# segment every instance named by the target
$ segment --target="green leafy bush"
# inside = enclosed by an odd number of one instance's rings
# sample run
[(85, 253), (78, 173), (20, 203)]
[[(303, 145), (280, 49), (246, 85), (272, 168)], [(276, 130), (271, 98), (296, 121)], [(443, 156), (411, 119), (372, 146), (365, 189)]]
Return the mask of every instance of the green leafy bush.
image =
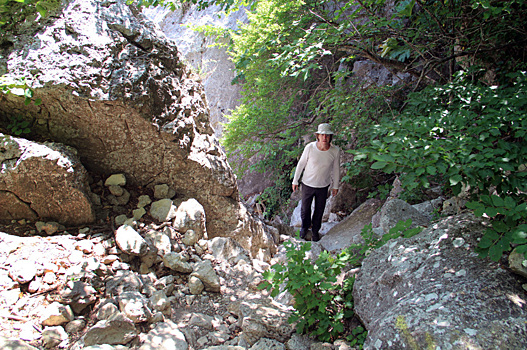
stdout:
[[(366, 243), (353, 245), (334, 256), (324, 250), (313, 264), (307, 256), (307, 252), (311, 249), (311, 243), (302, 243), (297, 246), (290, 241), (284, 243), (286, 250), (287, 264), (278, 263), (272, 266), (270, 270), (264, 272), (265, 282), (260, 285), (261, 289), (266, 288), (271, 291), (271, 296), (276, 297), (281, 291), (286, 290), (293, 295), (295, 310), (289, 319), (289, 323), (295, 323), (298, 333), (308, 333), (322, 341), (328, 341), (333, 340), (344, 332), (344, 321), (353, 316), (353, 299), (352, 294), (354, 278), (345, 279), (341, 284), (337, 284), (337, 278), (346, 266), (359, 266), (366, 255), (373, 250), (381, 246), (391, 239), (401, 237), (410, 237), (420, 232), (421, 228), (408, 229), (411, 224), (411, 218), (405, 222), (400, 222), (386, 234), (379, 238), (373, 233), (371, 224), (364, 227), (361, 234)], [(364, 328), (350, 330), (348, 340), (356, 342), (364, 341), (365, 337)]]
[[(479, 247), (482, 256), (489, 255), (493, 260), (497, 260), (514, 245), (526, 245), (527, 240), (523, 226), (527, 219), (526, 202), (527, 184), (525, 166), (527, 160), (527, 74), (523, 72), (509, 74), (500, 86), (489, 86), (472, 82), (470, 73), (461, 72), (453, 82), (445, 85), (429, 87), (419, 93), (411, 94), (406, 108), (397, 120), (386, 120), (370, 129), (372, 137), (369, 147), (354, 152), (356, 161), (366, 161), (372, 169), (399, 174), (404, 188), (410, 191), (419, 186), (429, 187), (431, 179), (442, 179), (454, 194), (459, 194), (464, 187), (473, 198), (467, 206), (475, 210), (477, 215), (484, 215), (493, 219), (493, 227), (488, 230)], [(520, 250), (527, 251), (527, 247)]]
[(326, 251), (322, 252), (313, 265), (306, 254), (311, 248), (311, 243), (300, 244), (298, 248), (291, 242), (285, 242), (287, 265), (279, 264), (272, 265), (272, 269), (264, 272), (264, 276), (268, 282), (260, 285), (271, 290), (271, 296), (276, 297), (281, 290), (281, 285), (284, 284), (284, 289), (290, 292), (295, 297), (294, 306), (295, 310), (289, 319), (289, 323), (295, 323), (298, 333), (309, 333), (322, 341), (328, 341), (334, 338), (344, 331), (343, 319), (352, 316), (353, 303), (352, 296), (353, 280), (347, 280), (341, 285), (337, 285), (337, 277), (350, 259), (350, 251), (346, 250), (334, 258)]

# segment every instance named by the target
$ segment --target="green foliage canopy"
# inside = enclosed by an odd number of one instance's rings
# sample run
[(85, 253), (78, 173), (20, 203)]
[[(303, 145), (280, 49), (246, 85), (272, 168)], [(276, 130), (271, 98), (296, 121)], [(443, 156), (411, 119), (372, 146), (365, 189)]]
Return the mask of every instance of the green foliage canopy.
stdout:
[[(396, 1), (389, 7), (386, 1), (368, 0), (341, 2), (300, 0), (260, 0), (248, 13), (249, 21), (232, 34), (232, 42), (229, 49), (238, 74), (234, 82), (243, 84), (243, 102), (229, 117), (230, 121), (225, 130), (224, 145), (229, 152), (241, 154), (246, 159), (258, 153), (261, 160), (256, 168), (274, 171), (277, 182), (287, 183), (302, 145), (297, 138), (310, 130), (313, 124), (328, 121), (345, 132), (339, 135), (341, 144), (351, 146), (360, 145), (368, 126), (377, 122), (380, 116), (387, 115), (396, 120), (406, 90), (421, 90), (422, 84), (448, 83), (458, 70), (476, 63), (496, 73), (517, 69), (524, 64), (526, 28), (525, 12), (527, 6), (521, 1), (492, 1), (470, 0), (436, 1), (406, 0)], [(351, 73), (343, 67), (352, 65), (356, 59), (367, 59), (383, 65), (396, 74), (409, 73), (415, 77), (414, 86), (403, 87), (396, 91), (372, 86), (357, 86)]]
[(499, 260), (504, 252), (509, 251), (512, 246), (521, 245), (520, 252), (527, 252), (526, 224), (527, 220), (527, 117), (527, 72), (509, 73), (500, 86), (489, 86), (473, 81), (467, 72), (460, 72), (450, 84), (431, 86), (418, 93), (410, 94), (407, 105), (398, 120), (386, 120), (368, 130), (371, 136), (370, 145), (362, 149), (350, 152), (356, 154), (353, 162), (371, 164), (371, 168), (388, 173), (400, 174), (403, 186), (408, 192), (420, 186), (428, 187), (432, 178), (450, 188), (456, 196), (463, 189), (472, 196), (472, 201), (467, 206), (475, 211), (476, 215), (492, 218), (494, 222), (478, 245), (483, 256), (489, 255), (493, 260)]

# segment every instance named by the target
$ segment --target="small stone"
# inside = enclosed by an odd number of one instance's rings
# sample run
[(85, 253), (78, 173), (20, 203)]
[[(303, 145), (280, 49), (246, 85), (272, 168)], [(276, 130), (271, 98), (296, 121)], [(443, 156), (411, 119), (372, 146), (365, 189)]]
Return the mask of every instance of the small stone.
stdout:
[[(33, 341), (40, 338), (42, 336), (36, 331), (35, 327), (36, 325), (32, 322), (25, 322), (20, 328), (19, 338), (22, 340), (27, 341)], [(2, 344), (0, 340), (0, 347), (1, 349), (5, 349), (6, 344)], [(7, 349), (14, 349), (18, 350), (19, 349), (16, 345), (12, 348), (11, 348), (7, 345)], [(22, 347), (21, 350), (31, 350), (36, 348), (30, 348)]]
[(56, 348), (64, 341), (68, 339), (68, 335), (64, 329), (64, 328), (60, 326), (54, 327), (49, 327), (45, 329), (42, 333), (42, 342), (45, 348), (49, 349)]
[(93, 252), (93, 242), (89, 240), (84, 240), (77, 242), (75, 245), (75, 249), (81, 251), (85, 254), (89, 254)]
[(157, 323), (165, 321), (165, 318), (162, 312), (156, 312), (152, 318), (151, 318), (150, 322), (153, 324), (157, 324)]
[(154, 218), (160, 222), (166, 222), (172, 220), (176, 216), (176, 212), (177, 208), (170, 199), (162, 199), (151, 204), (150, 211), (150, 215)]
[(89, 329), (84, 336), (84, 346), (90, 346), (98, 344), (125, 344), (137, 337), (137, 330), (132, 322), (126, 316), (121, 313), (119, 313), (106, 320), (100, 321)]
[(113, 263), (113, 262), (118, 260), (120, 258), (116, 255), (110, 255), (103, 257), (103, 258), (102, 262), (107, 265), (109, 265)]
[(149, 306), (155, 311), (159, 311), (163, 313), (169, 317), (171, 309), (170, 311), (171, 306), (169, 301), (166, 295), (163, 290), (156, 290), (149, 299)]
[(113, 186), (111, 185), (118, 186), (122, 186), (126, 185), (126, 178), (124, 174), (114, 174), (112, 175), (106, 179), (105, 184), (105, 186)]
[(99, 309), (96, 316), (98, 320), (105, 320), (110, 318), (110, 317), (119, 313), (119, 309), (118, 308), (115, 304), (111, 303), (107, 303), (103, 305), (99, 308)]
[(162, 184), (160, 185), (155, 185), (154, 188), (154, 198), (159, 199), (163, 199), (168, 198), (169, 186), (166, 184)]
[(85, 328), (86, 324), (86, 321), (83, 319), (76, 319), (66, 324), (65, 328), (66, 332), (70, 334), (77, 333), (81, 331)]
[(146, 213), (146, 211), (142, 206), (141, 208), (133, 210), (133, 218), (134, 220), (138, 220), (142, 218)]
[(148, 251), (148, 244), (139, 233), (130, 226), (124, 225), (118, 228), (115, 234), (115, 239), (117, 244), (122, 251), (130, 255), (136, 255), (140, 256), (145, 255)]
[(44, 223), (44, 222), (39, 221), (35, 223), (35, 227), (40, 234), (43, 230), (46, 234), (51, 235), (57, 232), (62, 229), (64, 227), (56, 222), (48, 222)]
[(189, 273), (193, 271), (192, 267), (180, 253), (171, 252), (163, 256), (163, 260), (164, 266), (168, 267), (170, 269), (183, 273)]
[(204, 286), (200, 279), (194, 276), (191, 276), (189, 279), (188, 284), (190, 291), (190, 293), (194, 295), (198, 295), (201, 294), (204, 289)]
[(74, 315), (72, 310), (70, 306), (61, 304), (62, 303), (54, 302), (48, 306), (42, 313), (40, 317), (40, 323), (44, 326), (58, 326), (69, 322), (74, 319)]
[(195, 231), (190, 229), (186, 231), (182, 239), (182, 241), (185, 245), (190, 247), (197, 243), (200, 238), (195, 232)]
[(47, 272), (44, 274), (43, 281), (43, 282), (49, 285), (53, 284), (57, 280), (57, 276), (52, 272)]
[(138, 202), (137, 206), (138, 208), (142, 208), (151, 203), (152, 203), (152, 201), (148, 195), (142, 195), (138, 198)]
[(113, 185), (109, 185), (108, 188), (111, 194), (112, 194), (117, 197), (119, 197), (123, 195), (124, 194), (124, 190), (121, 186)]
[(131, 196), (129, 192), (125, 189), (123, 189), (123, 192), (121, 196), (117, 197), (116, 198), (117, 204), (121, 206), (125, 206), (127, 205), (129, 201)]
[(37, 268), (35, 262), (26, 260), (18, 260), (12, 267), (9, 271), (9, 275), (11, 279), (21, 284), (24, 284), (29, 282), (34, 279), (37, 273)]
[(148, 306), (148, 300), (140, 293), (136, 291), (127, 291), (118, 295), (119, 303), (119, 310), (130, 320), (135, 323), (139, 323), (144, 322), (149, 320), (152, 315), (152, 313)]

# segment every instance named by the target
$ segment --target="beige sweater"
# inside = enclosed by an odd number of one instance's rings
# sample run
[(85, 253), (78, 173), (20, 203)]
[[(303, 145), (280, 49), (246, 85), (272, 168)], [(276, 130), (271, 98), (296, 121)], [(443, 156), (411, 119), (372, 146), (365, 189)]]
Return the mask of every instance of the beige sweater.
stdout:
[(300, 177), (303, 171), (302, 181), (305, 185), (316, 188), (322, 188), (332, 184), (332, 189), (339, 189), (339, 181), (340, 153), (340, 149), (336, 146), (331, 145), (329, 150), (325, 151), (320, 151), (316, 145), (316, 142), (310, 142), (305, 148), (297, 165), (293, 181), (293, 185), (298, 185)]

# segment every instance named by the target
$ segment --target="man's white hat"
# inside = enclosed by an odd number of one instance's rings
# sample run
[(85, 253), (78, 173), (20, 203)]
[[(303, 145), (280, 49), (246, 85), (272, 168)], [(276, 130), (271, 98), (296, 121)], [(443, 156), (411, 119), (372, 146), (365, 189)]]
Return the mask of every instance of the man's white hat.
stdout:
[(323, 123), (319, 125), (316, 134), (334, 134), (334, 133), (331, 129), (329, 124), (327, 123)]

